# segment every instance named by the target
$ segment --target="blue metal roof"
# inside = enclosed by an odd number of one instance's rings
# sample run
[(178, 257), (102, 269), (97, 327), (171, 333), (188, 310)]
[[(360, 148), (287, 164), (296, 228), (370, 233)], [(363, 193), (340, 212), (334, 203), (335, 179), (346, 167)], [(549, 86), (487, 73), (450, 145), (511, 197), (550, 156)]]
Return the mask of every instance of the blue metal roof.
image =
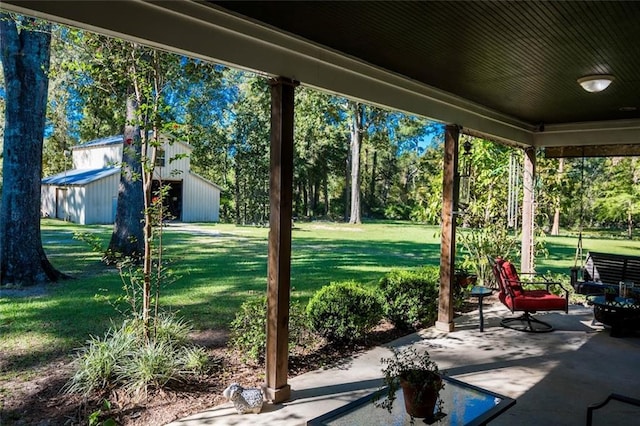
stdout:
[(76, 169), (70, 170), (51, 176), (42, 179), (42, 184), (55, 185), (85, 185), (96, 181), (106, 177), (120, 172), (120, 167), (107, 167), (109, 168), (93, 169)]
[(82, 148), (89, 148), (99, 146), (117, 144), (121, 144), (123, 141), (123, 135), (116, 135), (92, 140), (82, 144), (73, 147), (73, 149)]

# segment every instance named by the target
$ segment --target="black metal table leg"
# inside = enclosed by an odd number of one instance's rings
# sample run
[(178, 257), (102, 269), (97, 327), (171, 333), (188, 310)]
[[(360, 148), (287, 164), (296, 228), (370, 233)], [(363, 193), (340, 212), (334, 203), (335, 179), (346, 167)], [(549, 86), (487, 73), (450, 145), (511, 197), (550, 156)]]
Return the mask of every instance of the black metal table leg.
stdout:
[(478, 298), (479, 302), (479, 306), (480, 326), (480, 332), (483, 332), (484, 330), (483, 308), (483, 300), (484, 296), (479, 296)]
[(483, 332), (484, 330), (483, 305), (483, 301), (484, 297), (491, 295), (493, 292), (493, 290), (489, 288), (481, 286), (474, 286), (469, 293), (471, 297), (478, 297), (478, 302), (480, 321), (480, 331)]

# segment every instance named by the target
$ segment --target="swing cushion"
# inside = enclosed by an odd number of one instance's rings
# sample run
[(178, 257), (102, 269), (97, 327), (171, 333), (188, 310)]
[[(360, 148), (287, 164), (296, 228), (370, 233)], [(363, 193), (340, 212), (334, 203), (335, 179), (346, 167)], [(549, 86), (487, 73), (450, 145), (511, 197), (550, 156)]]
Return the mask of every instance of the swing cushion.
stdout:
[(499, 300), (512, 311), (522, 311), (526, 312), (547, 311), (561, 310), (566, 312), (568, 308), (568, 297), (563, 297), (555, 295), (546, 290), (539, 289), (531, 290), (525, 290), (522, 285), (515, 267), (511, 262), (499, 258), (495, 260), (496, 268), (494, 273), (499, 281), (500, 287)]

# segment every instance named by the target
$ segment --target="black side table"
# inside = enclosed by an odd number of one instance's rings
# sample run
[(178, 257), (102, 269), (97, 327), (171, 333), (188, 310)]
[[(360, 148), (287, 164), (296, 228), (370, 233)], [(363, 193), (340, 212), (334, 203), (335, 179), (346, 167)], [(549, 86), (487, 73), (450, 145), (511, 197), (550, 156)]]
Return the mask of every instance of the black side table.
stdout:
[(483, 307), (483, 298), (492, 294), (493, 293), (493, 289), (487, 287), (481, 286), (473, 286), (470, 292), (470, 297), (478, 297), (479, 314), (480, 320), (480, 331), (483, 332), (484, 330)]

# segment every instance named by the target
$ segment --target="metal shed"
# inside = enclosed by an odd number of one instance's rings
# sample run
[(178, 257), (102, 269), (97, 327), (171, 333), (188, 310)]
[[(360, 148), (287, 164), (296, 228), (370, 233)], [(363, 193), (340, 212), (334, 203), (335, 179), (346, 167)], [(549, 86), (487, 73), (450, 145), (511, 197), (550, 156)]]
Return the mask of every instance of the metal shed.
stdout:
[[(120, 173), (119, 163), (122, 159), (123, 141), (122, 134), (87, 142), (72, 149), (73, 169), (42, 179), (42, 216), (53, 217), (81, 224), (104, 224), (113, 223), (115, 219)], [(215, 222), (219, 220), (220, 197), (220, 187), (190, 170), (190, 156), (192, 149), (188, 144), (181, 142), (168, 143), (164, 142), (163, 151), (154, 173), (154, 180), (170, 187), (167, 204), (173, 217), (184, 222)], [(172, 162), (168, 161), (182, 154), (187, 154)]]

